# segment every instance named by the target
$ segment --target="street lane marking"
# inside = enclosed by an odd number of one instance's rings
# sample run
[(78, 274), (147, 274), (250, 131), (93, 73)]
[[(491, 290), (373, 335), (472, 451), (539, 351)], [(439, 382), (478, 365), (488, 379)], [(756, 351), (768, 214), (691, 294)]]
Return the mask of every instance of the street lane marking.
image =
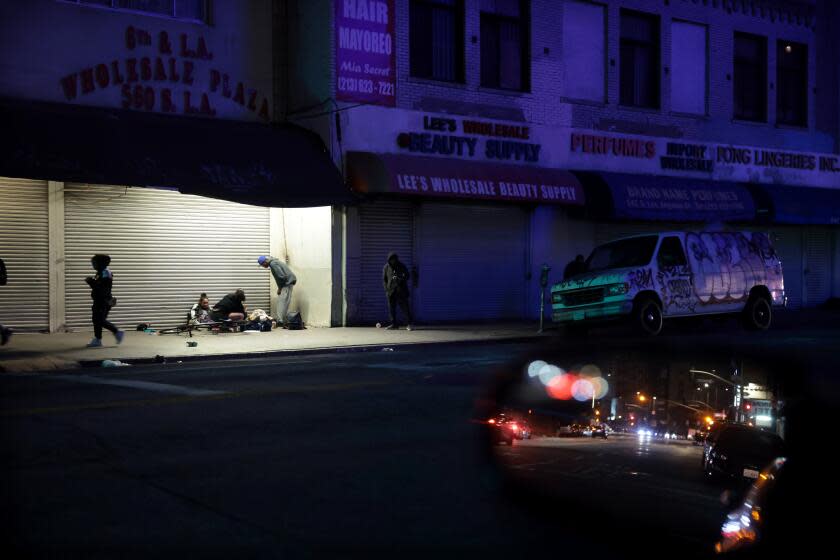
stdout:
[(0, 411), (0, 417), (14, 417), (108, 409), (168, 405), (217, 400), (225, 400), (242, 397), (257, 397), (290, 394), (340, 391), (363, 388), (371, 388), (399, 384), (393, 381), (382, 381), (378, 382), (367, 382), (306, 386), (299, 385), (265, 390), (250, 390), (234, 392), (220, 392), (210, 395), (175, 396), (166, 398), (129, 400), (48, 407)]
[(167, 394), (189, 396), (206, 396), (219, 395), (227, 393), (226, 391), (219, 391), (204, 389), (196, 389), (183, 386), (151, 382), (134, 380), (129, 380), (105, 378), (94, 377), (85, 375), (53, 375), (44, 377), (44, 379), (53, 379), (74, 382), (98, 385), (105, 385), (132, 388)]

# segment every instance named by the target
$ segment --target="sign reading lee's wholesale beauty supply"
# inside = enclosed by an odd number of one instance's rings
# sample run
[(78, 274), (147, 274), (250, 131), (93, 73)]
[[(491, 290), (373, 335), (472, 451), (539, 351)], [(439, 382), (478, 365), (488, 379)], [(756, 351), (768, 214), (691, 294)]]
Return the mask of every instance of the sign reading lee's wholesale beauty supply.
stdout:
[(345, 101), (395, 107), (396, 65), (394, 23), (394, 0), (335, 0), (336, 99)]

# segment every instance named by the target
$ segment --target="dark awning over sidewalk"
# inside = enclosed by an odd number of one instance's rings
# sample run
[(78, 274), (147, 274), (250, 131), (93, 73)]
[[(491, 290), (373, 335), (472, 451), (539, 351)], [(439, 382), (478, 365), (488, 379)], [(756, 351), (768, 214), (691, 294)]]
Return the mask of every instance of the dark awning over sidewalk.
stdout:
[(567, 171), (521, 165), (503, 165), (455, 159), (360, 152), (348, 152), (347, 157), (348, 180), (354, 191), (362, 193), (390, 193), (437, 198), (452, 198), (509, 201), (582, 206), (585, 200), (583, 190), (577, 178)]
[(755, 205), (748, 189), (739, 183), (687, 179), (676, 177), (611, 173), (575, 172), (585, 186), (588, 203), (588, 211), (596, 218), (636, 219), (640, 220), (690, 222), (750, 221), (755, 218)]
[(751, 184), (749, 187), (757, 203), (760, 215), (764, 215), (767, 222), (780, 224), (815, 225), (840, 225), (840, 188), (834, 189), (794, 186)]
[(0, 122), (4, 123), (0, 137), (0, 175), (14, 177), (113, 185), (174, 187), (183, 192), (260, 206), (301, 207), (351, 203), (355, 198), (345, 185), (322, 142), (315, 133), (293, 125), (272, 125), (215, 119), (181, 117), (144, 112), (0, 99)]

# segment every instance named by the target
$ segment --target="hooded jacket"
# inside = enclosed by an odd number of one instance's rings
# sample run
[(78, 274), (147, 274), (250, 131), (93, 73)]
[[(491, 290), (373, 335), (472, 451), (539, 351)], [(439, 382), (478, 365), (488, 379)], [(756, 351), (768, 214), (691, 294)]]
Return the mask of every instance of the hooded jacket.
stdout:
[[(385, 291), (388, 296), (399, 294), (404, 296), (408, 296), (408, 282), (410, 275), (407, 268), (398, 258), (397, 253), (391, 252), (388, 256), (388, 260), (383, 270), (383, 286)], [(391, 258), (395, 258), (395, 264), (391, 264)]]
[(280, 260), (273, 257), (269, 257), (268, 261), (271, 272), (279, 288), (289, 285), (296, 285), (296, 277), (287, 264)]
[(99, 306), (109, 306), (111, 302), (112, 296), (113, 274), (106, 268), (111, 260), (109, 256), (105, 255), (95, 255), (92, 260), (92, 263), (97, 272), (94, 277), (89, 277), (85, 279), (91, 290), (91, 295), (94, 305)]

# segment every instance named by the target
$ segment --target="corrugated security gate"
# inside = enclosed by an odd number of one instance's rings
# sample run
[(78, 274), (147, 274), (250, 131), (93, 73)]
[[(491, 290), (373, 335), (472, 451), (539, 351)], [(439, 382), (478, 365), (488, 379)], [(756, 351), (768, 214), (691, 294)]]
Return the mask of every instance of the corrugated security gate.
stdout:
[(803, 297), (803, 228), (794, 226), (783, 227), (774, 225), (772, 232), (774, 246), (781, 261), (788, 309), (799, 309), (804, 305)]
[[(413, 255), (414, 207), (409, 202), (380, 200), (363, 204), (359, 208), (361, 251), (360, 270), (356, 289), (355, 308), (349, 321), (358, 324), (371, 324), (388, 321), (388, 313), (387, 302), (383, 287), (382, 274), (389, 252), (396, 252), (409, 271), (413, 271), (414, 259)], [(411, 292), (413, 283), (409, 282)]]
[(20, 179), (0, 178), (0, 257), (4, 260), (8, 275), (8, 284), (0, 287), (0, 324), (15, 328), (46, 330), (49, 326), (49, 254), (48, 197), (47, 182)]
[(826, 302), (831, 295), (832, 255), (831, 229), (820, 227), (810, 227), (804, 231), (804, 271), (805, 305), (812, 306), (818, 306)]
[(114, 295), (119, 301), (108, 318), (121, 328), (133, 328), (144, 321), (160, 328), (183, 323), (189, 309), (203, 291), (207, 293), (212, 304), (239, 287), (246, 291), (248, 309), (269, 309), (270, 289), (270, 273), (257, 265), (257, 256), (269, 254), (269, 208), (249, 206), (159, 189), (117, 187), (67, 183), (65, 191), (66, 321), (69, 329), (90, 328), (91, 293), (83, 278), (93, 274), (89, 259), (96, 253), (106, 253), (112, 257), (110, 269), (114, 275)]
[(465, 204), (424, 203), (420, 208), (416, 258), (418, 263), (419, 284), (415, 297), (416, 306), (414, 312), (420, 321), (468, 321), (512, 318), (524, 319), (527, 288), (526, 276), (528, 253), (528, 212), (520, 207)]

